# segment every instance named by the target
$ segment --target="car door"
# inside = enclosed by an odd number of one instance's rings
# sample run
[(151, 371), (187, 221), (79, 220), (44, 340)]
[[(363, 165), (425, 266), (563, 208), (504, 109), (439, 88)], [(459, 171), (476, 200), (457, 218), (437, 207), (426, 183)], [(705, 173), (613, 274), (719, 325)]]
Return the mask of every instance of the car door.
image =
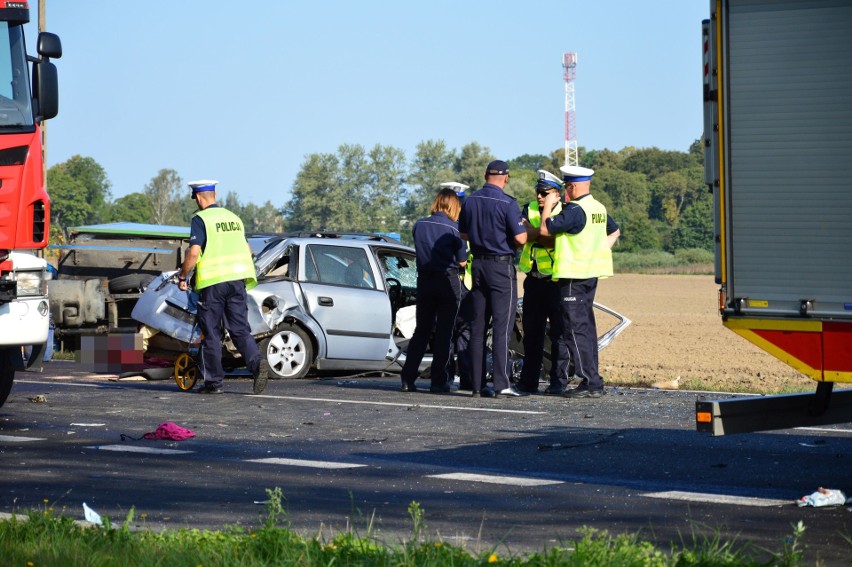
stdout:
[(372, 257), (366, 247), (313, 243), (305, 246), (300, 276), (300, 282), (310, 314), (321, 326), (326, 337), (327, 349), (326, 358), (354, 360), (383, 360), (387, 354), (391, 339), (391, 310), (389, 297), (376, 283), (377, 274)]

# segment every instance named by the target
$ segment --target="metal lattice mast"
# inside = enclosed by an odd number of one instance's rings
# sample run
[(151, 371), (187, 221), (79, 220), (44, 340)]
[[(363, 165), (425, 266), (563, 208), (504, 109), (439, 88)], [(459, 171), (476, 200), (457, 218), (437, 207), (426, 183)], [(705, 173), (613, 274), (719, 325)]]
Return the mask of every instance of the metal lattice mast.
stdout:
[(575, 82), (577, 59), (577, 54), (572, 52), (567, 52), (563, 54), (562, 64), (564, 72), (565, 92), (565, 165), (579, 165), (578, 154), (578, 147), (576, 127), (575, 104)]

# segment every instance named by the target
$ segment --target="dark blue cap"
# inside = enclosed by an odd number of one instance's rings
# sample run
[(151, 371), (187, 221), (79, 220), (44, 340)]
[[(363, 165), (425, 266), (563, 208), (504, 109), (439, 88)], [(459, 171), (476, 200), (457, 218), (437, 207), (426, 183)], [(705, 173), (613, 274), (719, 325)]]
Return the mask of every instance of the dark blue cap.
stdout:
[(486, 169), (486, 175), (505, 175), (509, 173), (509, 168), (508, 164), (504, 161), (500, 160), (494, 160), (489, 163)]

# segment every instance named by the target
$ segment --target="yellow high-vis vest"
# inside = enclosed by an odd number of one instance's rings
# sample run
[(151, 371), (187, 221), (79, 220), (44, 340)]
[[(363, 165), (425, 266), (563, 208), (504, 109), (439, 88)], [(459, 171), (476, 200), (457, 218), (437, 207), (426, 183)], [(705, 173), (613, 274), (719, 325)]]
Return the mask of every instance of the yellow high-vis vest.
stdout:
[(195, 213), (204, 222), (206, 233), (206, 245), (196, 264), (195, 287), (198, 291), (212, 285), (228, 281), (244, 280), (248, 290), (257, 285), (256, 271), (245, 236), (241, 220), (233, 213), (221, 207), (209, 207)]
[[(537, 270), (542, 274), (549, 275), (553, 273), (553, 255), (554, 249), (546, 247), (533, 241), (528, 240), (524, 245), (519, 260), (518, 269), (523, 272), (530, 273), (534, 259), (537, 266)], [(537, 229), (541, 224), (541, 215), (537, 199), (529, 202), (527, 217), (530, 225)], [(557, 202), (552, 211), (551, 216), (556, 216), (562, 209), (561, 203)]]
[(582, 231), (576, 234), (561, 233), (555, 236), (555, 263), (553, 279), (572, 279), (607, 278), (613, 275), (612, 255), (608, 243), (606, 230), (607, 220), (607, 212), (605, 207), (589, 195), (574, 202), (582, 208), (586, 216), (586, 223)]

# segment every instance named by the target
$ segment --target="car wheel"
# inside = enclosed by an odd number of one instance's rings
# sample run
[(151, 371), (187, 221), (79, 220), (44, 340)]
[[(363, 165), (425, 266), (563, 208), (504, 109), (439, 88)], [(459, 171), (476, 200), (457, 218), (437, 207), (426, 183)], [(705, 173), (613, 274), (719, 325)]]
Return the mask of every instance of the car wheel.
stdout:
[(260, 344), (261, 355), (266, 357), (274, 377), (289, 379), (298, 379), (304, 377), (310, 369), (313, 363), (313, 345), (309, 336), (300, 326), (285, 323), (279, 326), (275, 334), (263, 340)]

